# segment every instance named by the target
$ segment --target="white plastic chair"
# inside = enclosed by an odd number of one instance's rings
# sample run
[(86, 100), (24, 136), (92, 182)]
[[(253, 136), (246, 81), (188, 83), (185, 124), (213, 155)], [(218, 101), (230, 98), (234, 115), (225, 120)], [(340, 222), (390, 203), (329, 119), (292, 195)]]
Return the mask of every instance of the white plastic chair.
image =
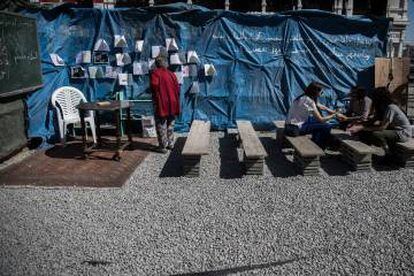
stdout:
[[(57, 113), (59, 129), (60, 137), (63, 145), (65, 145), (66, 139), (67, 126), (70, 124), (74, 124), (80, 122), (80, 118), (79, 111), (77, 105), (82, 102), (86, 102), (86, 99), (82, 92), (77, 89), (73, 87), (68, 86), (64, 86), (54, 91), (51, 98), (51, 102)], [(91, 110), (85, 114), (85, 124), (89, 123), (91, 130), (93, 138), (94, 143), (96, 143), (96, 130), (94, 116), (93, 112)], [(88, 132), (85, 128), (85, 134)]]

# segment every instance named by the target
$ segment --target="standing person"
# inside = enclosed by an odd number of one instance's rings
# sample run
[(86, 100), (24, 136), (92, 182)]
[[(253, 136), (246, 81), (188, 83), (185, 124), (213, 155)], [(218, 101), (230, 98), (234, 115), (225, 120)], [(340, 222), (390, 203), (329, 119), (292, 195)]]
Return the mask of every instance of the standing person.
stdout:
[[(331, 128), (334, 126), (326, 122), (338, 116), (338, 112), (332, 110), (318, 103), (318, 97), (320, 96), (322, 89), (322, 85), (316, 82), (311, 82), (306, 88), (303, 94), (294, 100), (289, 110), (287, 118), (285, 122), (285, 131), (287, 136), (295, 136), (308, 134), (312, 134), (312, 139), (316, 144), (322, 148), (326, 148)], [(331, 115), (326, 116), (322, 116), (319, 110), (324, 110)]]
[(154, 111), (157, 135), (159, 146), (158, 151), (162, 153), (166, 153), (167, 149), (172, 150), (174, 143), (174, 127), (175, 117), (180, 114), (179, 93), (180, 88), (175, 74), (167, 69), (167, 64), (165, 56), (158, 56), (155, 60), (156, 69), (152, 73), (150, 79), (150, 85), (152, 93), (152, 97), (154, 106)]
[(375, 145), (383, 148), (387, 154), (389, 153), (389, 149), (393, 147), (398, 142), (406, 142), (411, 137), (412, 133), (410, 122), (404, 113), (394, 102), (391, 97), (391, 94), (387, 88), (383, 87), (378, 87), (374, 92), (372, 96), (374, 111), (375, 109), (375, 117), (377, 122), (369, 126), (365, 126), (359, 134), (361, 140), (366, 143)]

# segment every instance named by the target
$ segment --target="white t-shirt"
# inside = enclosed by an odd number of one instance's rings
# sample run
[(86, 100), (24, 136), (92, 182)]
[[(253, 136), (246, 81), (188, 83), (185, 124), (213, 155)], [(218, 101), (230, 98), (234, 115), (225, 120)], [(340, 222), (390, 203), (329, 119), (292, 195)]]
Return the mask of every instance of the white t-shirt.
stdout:
[(303, 96), (293, 102), (289, 110), (287, 118), (285, 123), (288, 124), (296, 125), (300, 127), (302, 124), (308, 121), (308, 117), (313, 114), (314, 110), (318, 110), (317, 109), (315, 102), (309, 97), (305, 95), (303, 95)]

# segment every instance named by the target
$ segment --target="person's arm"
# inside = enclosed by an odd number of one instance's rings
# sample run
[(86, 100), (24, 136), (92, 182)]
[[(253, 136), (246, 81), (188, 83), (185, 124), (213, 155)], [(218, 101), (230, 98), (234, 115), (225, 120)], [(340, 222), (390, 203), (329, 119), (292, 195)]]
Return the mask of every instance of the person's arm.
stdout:
[(371, 113), (372, 109), (372, 99), (370, 97), (366, 96), (364, 98), (364, 104), (363, 113), (361, 117), (361, 118), (363, 121), (367, 121), (369, 118), (369, 114)]
[(333, 114), (338, 113), (334, 110), (330, 109), (324, 105), (318, 103), (317, 106), (319, 109), (320, 110), (326, 111), (330, 114)]
[(331, 114), (327, 116), (322, 116), (316, 107), (314, 110), (313, 108), (313, 114), (317, 121), (318, 121), (322, 123), (326, 122), (334, 118), (337, 114), (336, 112), (333, 114)]
[(394, 113), (390, 108), (388, 108), (385, 115), (383, 120), (377, 125), (373, 125), (364, 127), (364, 130), (369, 131), (379, 131), (387, 129), (390, 124), (393, 120), (395, 114)]

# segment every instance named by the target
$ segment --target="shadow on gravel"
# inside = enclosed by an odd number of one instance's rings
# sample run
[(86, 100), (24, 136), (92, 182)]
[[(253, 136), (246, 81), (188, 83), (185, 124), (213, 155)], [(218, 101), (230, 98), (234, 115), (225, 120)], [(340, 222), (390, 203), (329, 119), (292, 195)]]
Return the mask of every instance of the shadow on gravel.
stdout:
[(178, 137), (176, 141), (173, 149), (169, 154), (168, 158), (159, 176), (160, 177), (178, 177), (182, 176), (182, 162), (181, 153), (185, 143), (186, 139), (186, 137)]
[(277, 145), (276, 140), (271, 137), (260, 137), (260, 140), (266, 151), (268, 155), (265, 159), (266, 164), (270, 171), (274, 177), (288, 177), (295, 176), (299, 175), (295, 168), (294, 163), (288, 160), (285, 155), (281, 150), (279, 146)]
[(224, 137), (219, 139), (220, 166), (220, 178), (228, 179), (241, 178), (243, 175), (243, 170), (242, 165), (239, 161), (237, 148), (239, 144), (234, 135), (227, 135), (226, 133)]
[(292, 259), (290, 260), (282, 261), (266, 263), (262, 264), (250, 265), (242, 266), (231, 268), (219, 270), (215, 270), (202, 272), (191, 273), (177, 274), (172, 275), (174, 276), (207, 276), (228, 275), (238, 273), (240, 273), (252, 270), (269, 268), (271, 267), (280, 266), (297, 261), (299, 260), (297, 259)]
[(340, 154), (327, 154), (323, 157), (322, 157), (320, 162), (322, 170), (324, 170), (328, 175), (335, 176), (342, 176), (349, 175), (350, 173), (350, 167), (342, 158)]

